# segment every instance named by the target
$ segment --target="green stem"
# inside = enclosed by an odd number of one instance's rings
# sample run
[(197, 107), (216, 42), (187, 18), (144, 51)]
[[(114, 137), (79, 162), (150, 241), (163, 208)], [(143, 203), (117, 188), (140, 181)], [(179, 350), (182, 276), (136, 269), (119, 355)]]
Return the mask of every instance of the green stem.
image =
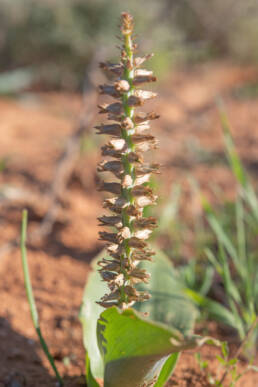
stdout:
[[(127, 59), (132, 65), (130, 69), (128, 69), (125, 62), (123, 78), (129, 83), (130, 87), (129, 91), (124, 93), (122, 99), (123, 106), (124, 112), (124, 117), (128, 117), (133, 120), (134, 112), (134, 108), (128, 105), (128, 99), (133, 93), (134, 88), (133, 83), (134, 74), (133, 65), (133, 46), (131, 36), (131, 34), (126, 34), (124, 37), (124, 47)], [(128, 161), (128, 154), (129, 153), (134, 150), (134, 145), (130, 136), (134, 133), (134, 129), (127, 130), (122, 128), (122, 137), (126, 142), (128, 148), (128, 153), (124, 155), (123, 155), (122, 159), (124, 170), (123, 176), (130, 175), (134, 183), (135, 178), (134, 165)], [(125, 240), (123, 244), (124, 249), (124, 253), (121, 259), (121, 269), (124, 275), (125, 279), (124, 283), (120, 289), (121, 295), (121, 303), (128, 303), (127, 297), (124, 291), (124, 287), (126, 286), (127, 282), (127, 272), (123, 269), (122, 265), (122, 261), (126, 258), (130, 260), (131, 253), (131, 249), (128, 245), (128, 240)], [(127, 214), (126, 210), (122, 210), (122, 219), (123, 227), (128, 227), (132, 235), (133, 232), (133, 225), (131, 220), (131, 216)], [(134, 199), (131, 193), (132, 187), (122, 188), (122, 196), (126, 198), (126, 200), (132, 204), (134, 203)]]
[(26, 243), (27, 223), (28, 215), (27, 210), (23, 210), (22, 216), (21, 239), (21, 249), (22, 263), (24, 276), (25, 286), (27, 297), (29, 303), (30, 311), (34, 327), (39, 338), (40, 343), (43, 350), (48, 359), (51, 366), (58, 380), (60, 386), (63, 386), (63, 381), (55, 365), (54, 360), (49, 351), (46, 343), (42, 335), (39, 323), (38, 314), (35, 302), (35, 300), (31, 283), (29, 269), (27, 259)]

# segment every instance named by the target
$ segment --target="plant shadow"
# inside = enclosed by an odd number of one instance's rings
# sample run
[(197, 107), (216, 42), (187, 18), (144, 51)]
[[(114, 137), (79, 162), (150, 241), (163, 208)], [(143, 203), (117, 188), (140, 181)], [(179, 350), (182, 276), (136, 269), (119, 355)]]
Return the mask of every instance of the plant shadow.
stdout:
[[(42, 362), (37, 352), (39, 348), (39, 344), (33, 340), (29, 339), (15, 331), (11, 326), (11, 324), (5, 318), (0, 317), (0, 381), (0, 387), (57, 387), (58, 385), (56, 378), (49, 373), (47, 369), (43, 366)], [(86, 386), (84, 377), (72, 377), (64, 375), (64, 387), (80, 387)]]

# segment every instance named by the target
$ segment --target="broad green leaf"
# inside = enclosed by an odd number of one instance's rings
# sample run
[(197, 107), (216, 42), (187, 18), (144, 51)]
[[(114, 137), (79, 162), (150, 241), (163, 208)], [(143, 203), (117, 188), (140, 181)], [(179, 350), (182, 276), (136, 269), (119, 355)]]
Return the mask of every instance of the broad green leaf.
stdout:
[(143, 262), (141, 267), (147, 270), (152, 275), (148, 284), (140, 285), (138, 289), (148, 291), (151, 295), (151, 299), (148, 301), (135, 304), (134, 308), (140, 312), (147, 313), (149, 318), (154, 321), (160, 322), (177, 329), (185, 335), (190, 333), (192, 331), (198, 312), (194, 305), (185, 295), (183, 291), (183, 284), (178, 275), (171, 262), (164, 253), (156, 248), (153, 248), (156, 252), (152, 262), (146, 261)]
[[(168, 324), (173, 327), (178, 328), (182, 333), (186, 334), (192, 330), (197, 311), (180, 290), (182, 286), (171, 263), (165, 255), (159, 250), (152, 263), (147, 262), (146, 269), (153, 274), (148, 288), (152, 294), (152, 299), (137, 306), (142, 312), (148, 312), (150, 318)], [(94, 378), (103, 378), (103, 364), (97, 344), (96, 332), (97, 320), (100, 314), (104, 309), (95, 303), (107, 290), (106, 284), (102, 282), (97, 269), (97, 263), (106, 253), (102, 252), (94, 260), (91, 266), (92, 270), (88, 277), (84, 293), (80, 316), (83, 328), (84, 345), (90, 359), (91, 365), (91, 371)]]
[(164, 364), (158, 377), (158, 379), (154, 386), (155, 387), (163, 387), (167, 381), (168, 381), (172, 374), (176, 366), (178, 360), (180, 356), (180, 353), (172, 353), (167, 359)]
[(86, 354), (86, 373), (87, 387), (100, 387), (98, 383), (95, 379), (93, 375), (92, 374), (90, 364), (90, 359), (87, 353)]
[(132, 309), (127, 309), (120, 312), (115, 306), (104, 311), (99, 318), (97, 330), (98, 342), (104, 361), (105, 368), (104, 373), (104, 387), (141, 387), (157, 380), (160, 372), (169, 355), (180, 352), (180, 351), (202, 345), (206, 342), (217, 345), (219, 343), (209, 338), (201, 338), (197, 336), (186, 338), (177, 330), (159, 323), (155, 323), (142, 317)]
[(96, 331), (97, 327), (97, 321), (101, 313), (104, 309), (96, 303), (107, 291), (107, 287), (105, 283), (101, 281), (100, 276), (97, 270), (97, 262), (104, 256), (104, 252), (101, 252), (94, 260), (91, 265), (92, 270), (88, 277), (84, 292), (82, 304), (79, 317), (83, 327), (83, 336), (84, 346), (87, 352), (88, 356), (90, 360), (90, 366), (92, 374), (95, 378), (103, 378), (104, 369), (103, 366), (103, 362), (98, 348)]
[(159, 227), (157, 228), (157, 232), (162, 233), (163, 231), (167, 231), (171, 226), (171, 223), (176, 220), (175, 219), (177, 215), (179, 207), (179, 202), (181, 194), (181, 188), (180, 184), (173, 184), (171, 188), (171, 191), (167, 202), (165, 206), (162, 210), (159, 217)]

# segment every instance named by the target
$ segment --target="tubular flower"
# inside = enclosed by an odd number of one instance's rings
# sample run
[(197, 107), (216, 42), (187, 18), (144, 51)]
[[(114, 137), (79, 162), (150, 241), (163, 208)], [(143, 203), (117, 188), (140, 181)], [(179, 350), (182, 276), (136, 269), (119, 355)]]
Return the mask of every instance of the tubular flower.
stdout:
[(103, 216), (99, 218), (100, 226), (112, 226), (112, 232), (100, 231), (100, 239), (107, 243), (107, 248), (110, 258), (104, 258), (99, 263), (102, 280), (107, 282), (110, 292), (102, 297), (98, 303), (106, 308), (115, 305), (123, 309), (138, 301), (144, 301), (150, 297), (148, 293), (136, 291), (134, 285), (142, 282), (147, 283), (150, 275), (137, 265), (143, 260), (150, 260), (154, 252), (148, 249), (146, 241), (156, 226), (156, 220), (152, 217), (143, 217), (143, 211), (144, 207), (155, 203), (156, 198), (148, 184), (151, 174), (158, 173), (159, 165), (144, 163), (143, 153), (157, 147), (157, 140), (148, 131), (150, 127), (150, 121), (158, 118), (158, 114), (138, 112), (134, 109), (140, 107), (148, 100), (156, 97), (156, 93), (139, 89), (143, 83), (156, 81), (156, 79), (151, 71), (138, 68), (153, 55), (141, 57), (133, 57), (137, 47), (133, 42), (133, 17), (127, 13), (121, 13), (121, 31), (122, 35), (121, 60), (119, 64), (101, 63), (100, 67), (106, 71), (112, 73), (117, 79), (111, 84), (104, 84), (99, 87), (100, 93), (113, 97), (118, 101), (99, 106), (99, 113), (106, 114), (110, 123), (102, 124), (96, 127), (97, 133), (111, 136), (107, 144), (102, 147), (102, 155), (111, 157), (112, 159), (102, 161), (97, 168), (99, 172), (110, 172), (116, 179), (112, 182), (101, 182), (99, 189), (115, 195), (105, 200), (103, 204), (104, 208), (110, 210), (113, 214)]

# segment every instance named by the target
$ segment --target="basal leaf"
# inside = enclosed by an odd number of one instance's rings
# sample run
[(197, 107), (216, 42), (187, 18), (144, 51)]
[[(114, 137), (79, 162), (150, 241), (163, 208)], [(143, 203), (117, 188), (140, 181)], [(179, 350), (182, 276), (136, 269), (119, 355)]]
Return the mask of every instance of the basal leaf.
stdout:
[(104, 360), (104, 387), (143, 387), (147, 385), (151, 385), (158, 381), (158, 377), (169, 355), (204, 344), (208, 339), (211, 343), (211, 339), (194, 336), (186, 339), (178, 330), (145, 319), (132, 309), (127, 309), (121, 312), (117, 308), (113, 307), (106, 310), (102, 313), (98, 322), (97, 334), (99, 347)]
[(100, 387), (98, 383), (95, 379), (93, 375), (92, 375), (90, 363), (90, 359), (87, 353), (86, 354), (86, 371), (87, 387)]
[(148, 301), (135, 304), (134, 308), (141, 312), (148, 313), (148, 315), (151, 320), (160, 322), (177, 329), (185, 335), (189, 334), (192, 331), (198, 311), (183, 291), (183, 285), (171, 262), (163, 252), (155, 248), (156, 253), (153, 259), (153, 262), (145, 261), (142, 264), (142, 268), (146, 269), (151, 275), (149, 284), (140, 285), (138, 289), (148, 291), (151, 295), (151, 299)]
[(97, 263), (103, 256), (104, 252), (101, 252), (94, 260), (91, 265), (92, 270), (88, 277), (86, 286), (84, 291), (83, 300), (80, 312), (80, 320), (82, 324), (83, 328), (83, 335), (84, 345), (88, 356), (90, 360), (90, 366), (92, 374), (95, 378), (103, 378), (104, 369), (103, 368), (103, 362), (98, 348), (96, 331), (97, 327), (97, 321), (101, 313), (105, 309), (95, 303), (106, 293), (107, 289), (106, 284), (101, 280), (97, 268), (98, 268)]
[(180, 356), (180, 353), (172, 353), (167, 359), (164, 364), (158, 377), (158, 379), (154, 386), (155, 387), (163, 387), (167, 381), (168, 381), (172, 374), (176, 366), (178, 360)]

